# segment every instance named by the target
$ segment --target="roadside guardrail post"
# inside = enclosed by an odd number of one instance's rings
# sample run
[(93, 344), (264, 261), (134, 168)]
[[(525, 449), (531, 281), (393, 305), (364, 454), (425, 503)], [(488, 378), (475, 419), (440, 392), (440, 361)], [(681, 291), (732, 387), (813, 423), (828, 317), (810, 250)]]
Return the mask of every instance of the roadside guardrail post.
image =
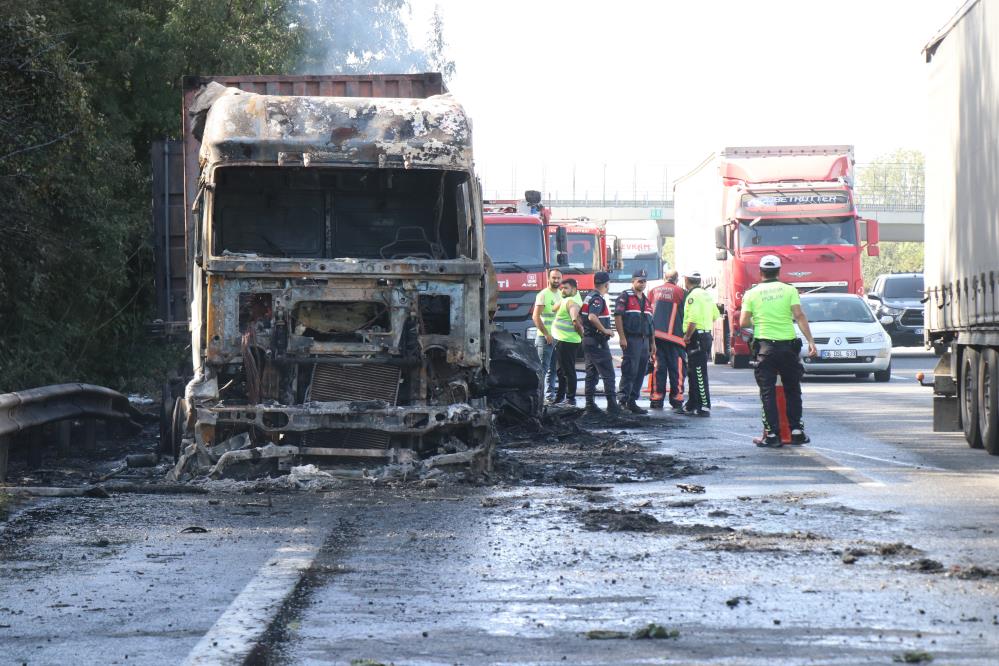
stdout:
[(28, 449), (27, 453), (29, 464), (32, 468), (40, 467), (43, 459), (43, 448), (45, 444), (45, 430), (43, 426), (31, 428), (26, 434)]
[(72, 420), (66, 419), (56, 423), (58, 455), (62, 457), (70, 456), (71, 450)]
[(96, 449), (97, 429), (97, 420), (93, 418), (86, 418), (83, 422), (83, 435), (81, 445), (82, 450), (88, 453), (92, 452)]
[(4, 482), (6, 478), (9, 451), (11, 444), (11, 437), (8, 435), (0, 435), (0, 483)]

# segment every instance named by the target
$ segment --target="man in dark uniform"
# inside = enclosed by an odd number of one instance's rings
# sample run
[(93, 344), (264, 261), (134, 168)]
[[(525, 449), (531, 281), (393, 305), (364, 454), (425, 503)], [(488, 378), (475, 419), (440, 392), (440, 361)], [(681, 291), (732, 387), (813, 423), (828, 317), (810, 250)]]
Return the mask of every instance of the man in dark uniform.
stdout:
[(654, 348), (655, 369), (650, 407), (654, 409), (663, 409), (665, 397), (668, 395), (670, 405), (675, 412), (683, 408), (686, 358), (683, 324), (685, 292), (678, 284), (679, 275), (676, 270), (670, 270), (665, 275), (666, 282), (652, 289), (648, 295), (653, 304)]
[(610, 327), (610, 308), (606, 301), (606, 295), (609, 289), (610, 275), (605, 272), (596, 272), (594, 278), (595, 289), (588, 294), (581, 307), (580, 314), (584, 332), (582, 342), (585, 361), (585, 410), (593, 414), (603, 412), (595, 403), (596, 386), (598, 379), (602, 380), (608, 411), (613, 414), (619, 413), (620, 409), (615, 396), (615, 374), (608, 341), (613, 337), (614, 332)]
[(634, 272), (632, 278), (632, 288), (622, 291), (615, 303), (615, 322), (623, 355), (621, 369), (621, 406), (636, 414), (647, 414), (647, 410), (640, 407), (636, 402), (640, 394), (643, 381), (646, 375), (653, 343), (652, 304), (644, 292), (647, 281), (647, 273), (643, 268)]

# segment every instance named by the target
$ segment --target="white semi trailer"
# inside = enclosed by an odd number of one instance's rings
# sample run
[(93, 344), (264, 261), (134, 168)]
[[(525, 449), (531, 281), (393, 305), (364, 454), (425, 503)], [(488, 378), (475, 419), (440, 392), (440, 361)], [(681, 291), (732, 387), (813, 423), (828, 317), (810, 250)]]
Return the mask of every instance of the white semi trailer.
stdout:
[(926, 159), (925, 251), (925, 341), (941, 354), (934, 376), (934, 431), (962, 431), (969, 445), (999, 456), (999, 296), (996, 283), (999, 278), (999, 46), (999, 3), (988, 0), (971, 0), (924, 48), (929, 77), (929, 136)]

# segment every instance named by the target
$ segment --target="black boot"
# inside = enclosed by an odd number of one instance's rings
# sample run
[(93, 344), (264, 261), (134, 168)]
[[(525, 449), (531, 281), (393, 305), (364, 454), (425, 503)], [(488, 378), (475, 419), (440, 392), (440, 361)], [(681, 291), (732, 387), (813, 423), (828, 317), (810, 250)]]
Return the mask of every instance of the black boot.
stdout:
[(607, 398), (607, 413), (614, 416), (618, 416), (622, 414), (622, 409), (620, 405), (613, 395), (609, 395)]
[(629, 400), (626, 407), (631, 413), (641, 415), (648, 414), (648, 410), (645, 409), (639, 406), (635, 400)]
[(585, 412), (589, 414), (597, 415), (604, 414), (604, 410), (603, 410), (598, 406), (596, 404), (593, 397), (587, 397), (585, 403)]

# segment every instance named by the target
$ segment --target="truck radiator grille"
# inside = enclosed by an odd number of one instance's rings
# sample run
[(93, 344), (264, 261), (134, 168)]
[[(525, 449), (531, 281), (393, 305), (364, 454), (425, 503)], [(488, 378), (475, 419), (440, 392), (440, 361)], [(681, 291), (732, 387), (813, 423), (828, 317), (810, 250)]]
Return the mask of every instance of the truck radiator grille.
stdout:
[[(368, 363), (355, 365), (318, 364), (314, 366), (312, 379), (306, 396), (307, 400), (320, 402), (381, 400), (393, 406), (397, 404), (401, 369), (395, 366)], [(305, 433), (303, 439), (306, 446), (341, 448), (372, 448), (385, 449), (390, 446), (390, 438), (388, 433), (372, 430), (342, 430)]]
[(390, 439), (388, 433), (372, 430), (341, 430), (337, 431), (320, 431), (304, 433), (303, 438), (303, 446), (330, 448), (360, 448), (387, 449), (390, 445)]
[(354, 365), (315, 364), (312, 379), (306, 397), (308, 401), (328, 402), (333, 401), (356, 401), (381, 400), (393, 406), (397, 405), (400, 375), (400, 367), (371, 363)]
[(900, 319), (900, 323), (905, 326), (922, 326), (924, 322), (924, 310), (919, 310), (911, 309), (904, 312)]

